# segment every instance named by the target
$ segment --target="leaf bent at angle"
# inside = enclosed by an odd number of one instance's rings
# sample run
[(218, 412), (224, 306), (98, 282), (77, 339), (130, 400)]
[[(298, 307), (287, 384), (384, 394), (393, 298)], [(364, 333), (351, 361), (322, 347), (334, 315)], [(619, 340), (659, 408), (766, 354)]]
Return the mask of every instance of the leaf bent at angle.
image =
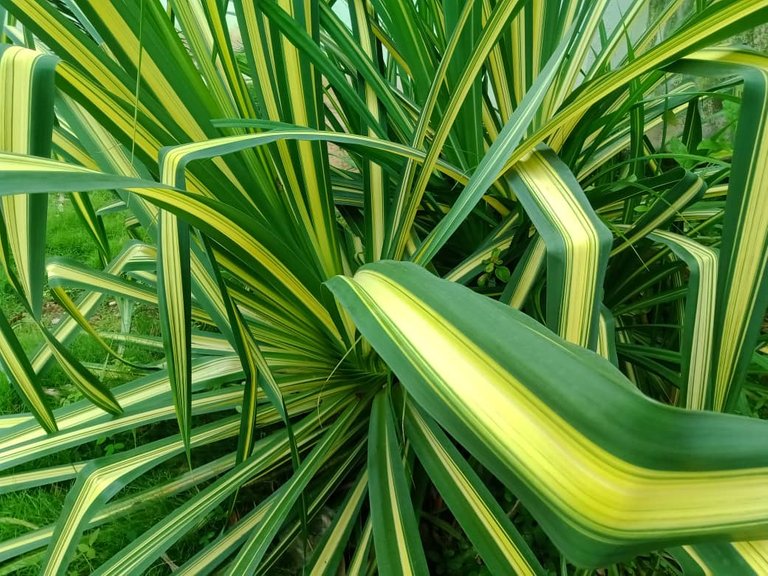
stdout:
[(529, 509), (568, 558), (580, 565), (601, 566), (641, 552), (673, 545), (717, 538), (752, 539), (768, 537), (768, 453), (764, 444), (768, 422), (729, 415), (687, 411), (661, 405), (644, 397), (607, 361), (590, 352), (567, 343), (520, 312), (460, 286), (439, 279), (413, 264), (381, 262), (362, 267), (353, 278), (336, 277), (327, 283), (374, 348), (391, 367), (415, 401), (513, 491)]

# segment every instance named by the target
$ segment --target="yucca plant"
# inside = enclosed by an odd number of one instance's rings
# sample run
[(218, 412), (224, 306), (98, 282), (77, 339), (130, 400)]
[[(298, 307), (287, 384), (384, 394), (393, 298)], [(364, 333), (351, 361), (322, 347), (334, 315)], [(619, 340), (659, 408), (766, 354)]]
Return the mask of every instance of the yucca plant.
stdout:
[[(607, 17), (608, 0), (337, 1), (103, 0), (0, 0), (5, 44), (0, 49), (1, 249), (4, 273), (42, 334), (44, 345), (27, 356), (6, 316), (0, 315), (0, 361), (30, 412), (0, 417), (0, 492), (70, 482), (59, 521), (0, 544), (0, 559), (9, 570), (37, 559), (42, 574), (66, 574), (84, 531), (120, 520), (136, 508), (199, 487), (187, 501), (97, 568), (95, 574), (140, 574), (218, 509), (230, 510), (226, 526), (191, 557), (178, 559), (178, 574), (270, 574), (298, 538), (302, 574), (426, 574), (435, 561), (422, 545), (428, 526), (467, 538), (487, 574), (543, 574), (560, 566), (501, 505), (510, 492), (567, 560), (596, 568), (654, 552), (659, 562), (671, 554), (687, 573), (766, 573), (768, 553), (768, 425), (755, 415), (766, 393), (755, 375), (765, 371), (760, 331), (766, 307), (768, 57), (720, 43), (768, 18), (768, 0), (675, 1), (651, 11), (645, 1), (628, 2), (618, 17)], [(45, 193), (68, 192), (98, 247), (103, 269), (45, 256)], [(132, 340), (164, 352), (160, 366), (133, 366), (135, 380), (110, 389), (69, 350), (68, 343), (83, 330), (122, 362), (116, 343)], [(88, 320), (106, 295), (158, 307), (163, 338), (100, 334)], [(177, 432), (108, 456), (53, 466), (23, 467), (43, 457), (167, 420), (178, 422)], [(112, 189), (135, 239), (117, 252), (110, 246), (88, 193)], [(740, 110), (732, 153), (712, 146), (710, 113), (725, 99)], [(84, 400), (56, 408), (40, 384), (40, 374), (56, 363), (79, 389)], [(165, 483), (122, 497), (122, 487), (184, 453), (188, 468)], [(41, 314), (45, 281), (70, 316), (52, 329)], [(268, 479), (272, 488), (265, 498), (253, 499), (252, 485)], [(325, 515), (329, 524), (318, 538), (309, 537), (313, 520)]]

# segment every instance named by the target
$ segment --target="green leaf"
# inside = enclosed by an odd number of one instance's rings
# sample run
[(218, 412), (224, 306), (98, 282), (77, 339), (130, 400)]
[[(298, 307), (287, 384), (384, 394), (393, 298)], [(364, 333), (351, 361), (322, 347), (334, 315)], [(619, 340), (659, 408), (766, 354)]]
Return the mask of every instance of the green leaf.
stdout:
[(249, 536), (235, 559), (229, 566), (226, 574), (232, 576), (253, 574), (259, 565), (267, 550), (289, 513), (301, 496), (310, 480), (341, 442), (344, 432), (348, 429), (359, 412), (359, 406), (351, 405), (338, 415), (333, 425), (325, 432), (309, 454), (303, 461), (292, 478), (281, 487), (273, 504), (266, 513), (264, 519)]
[(4, 314), (0, 312), (0, 360), (5, 374), (18, 391), (25, 404), (33, 414), (40, 425), (49, 433), (57, 431), (57, 424), (43, 390), (33, 369), (16, 335)]
[(408, 438), (412, 443), (420, 461), (450, 508), (452, 512), (483, 559), (485, 566), (494, 574), (514, 573), (536, 575), (546, 574), (523, 537), (514, 526), (488, 489), (451, 442), (435, 423), (409, 401), (406, 405), (406, 427)]
[(54, 532), (43, 563), (43, 572), (59, 573), (65, 569), (72, 558), (72, 551), (97, 508), (104, 505), (127, 483), (171, 457), (190, 448), (218, 441), (235, 435), (237, 431), (237, 418), (231, 418), (226, 420), (207, 425), (195, 430), (191, 436), (189, 445), (180, 437), (164, 439), (116, 456), (110, 456), (94, 461), (83, 468), (79, 475), (78, 480), (68, 494), (61, 517)]
[[(395, 372), (415, 401), (513, 491), (531, 511), (560, 549), (577, 564), (599, 566), (626, 558), (633, 554), (694, 539), (759, 538), (768, 535), (768, 508), (759, 510), (755, 504), (765, 499), (766, 484), (754, 479), (768, 474), (768, 461), (760, 439), (768, 430), (766, 422), (728, 415), (685, 411), (663, 406), (642, 396), (611, 364), (592, 353), (567, 343), (516, 310), (435, 277), (411, 264), (384, 262), (360, 268), (353, 280), (337, 277), (328, 285), (349, 311), (362, 333)], [(726, 502), (716, 497), (725, 490), (731, 495)], [(581, 470), (580, 474), (562, 474), (564, 468)], [(676, 443), (663, 442), (674, 435)]]
[(547, 249), (547, 269), (549, 289), (547, 295), (547, 322), (551, 329), (569, 341), (594, 349), (597, 341), (597, 327), (602, 286), (612, 239), (610, 232), (595, 213), (568, 167), (551, 150), (537, 149), (527, 158), (519, 162), (508, 178), (512, 188), (543, 239)]
[[(52, 129), (54, 120), (53, 107), (54, 71), (58, 58), (23, 48), (5, 45), (0, 47), (0, 74), (4, 79), (0, 95), (0, 151), (47, 157), (51, 154)], [(23, 295), (29, 303), (35, 317), (40, 319), (42, 311), (47, 210), (47, 198), (21, 194), (2, 198), (2, 215), (7, 233), (7, 245), (2, 246), (4, 251), (8, 250), (13, 257), (23, 289)]]
[(726, 49), (710, 49), (693, 55), (681, 64), (681, 69), (692, 73), (706, 75), (736, 73), (744, 79), (744, 90), (738, 131), (736, 135), (731, 176), (729, 184), (718, 274), (718, 298), (715, 325), (722, 328), (717, 331), (713, 359), (715, 369), (713, 407), (718, 410), (735, 403), (768, 302), (768, 276), (765, 272), (768, 261), (768, 229), (760, 219), (760, 207), (768, 203), (768, 189), (763, 184), (762, 159), (768, 152), (766, 122), (762, 115), (754, 115), (752, 110), (763, 110), (768, 102), (768, 85), (765, 74), (768, 69), (768, 58), (754, 52)]
[(411, 501), (400, 445), (397, 438), (389, 397), (386, 391), (382, 391), (374, 398), (370, 423), (368, 461), (370, 474), (368, 483), (374, 541), (379, 569), (383, 576), (428, 574), (428, 569), (419, 535), (418, 526)]

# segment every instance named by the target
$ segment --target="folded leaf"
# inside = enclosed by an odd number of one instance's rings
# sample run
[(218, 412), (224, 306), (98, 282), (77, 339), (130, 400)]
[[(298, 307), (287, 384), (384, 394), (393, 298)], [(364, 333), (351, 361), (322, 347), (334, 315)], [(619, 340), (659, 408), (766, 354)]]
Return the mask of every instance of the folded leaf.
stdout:
[(516, 493), (567, 557), (581, 565), (601, 566), (646, 550), (707, 539), (755, 539), (768, 536), (768, 451), (763, 440), (768, 432), (768, 422), (729, 415), (687, 411), (661, 405), (642, 396), (611, 363), (584, 349), (565, 342), (519, 311), (477, 294), (464, 287), (437, 278), (413, 264), (382, 262), (361, 267), (353, 279), (336, 277), (327, 284), (354, 319), (361, 332), (393, 370), (414, 400), (502, 481)]

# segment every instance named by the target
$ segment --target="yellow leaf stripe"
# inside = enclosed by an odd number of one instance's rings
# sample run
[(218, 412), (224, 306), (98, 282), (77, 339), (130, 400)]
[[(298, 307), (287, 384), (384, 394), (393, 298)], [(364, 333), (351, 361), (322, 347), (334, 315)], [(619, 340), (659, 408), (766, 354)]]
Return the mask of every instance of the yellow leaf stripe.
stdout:
[(759, 12), (768, 8), (768, 0), (757, 0), (747, 3), (736, 0), (726, 1), (711, 6), (705, 17), (700, 19), (684, 30), (662, 42), (626, 65), (596, 79), (587, 87), (570, 103), (559, 111), (554, 117), (518, 146), (498, 174), (504, 173), (545, 139), (552, 138), (554, 143), (564, 141), (582, 117), (595, 103), (608, 96), (618, 88), (626, 85), (632, 80), (649, 71), (667, 64), (706, 41), (715, 33), (724, 31), (730, 27), (748, 22)]
[(757, 53), (735, 50), (713, 48), (696, 53), (679, 66), (696, 74), (714, 75), (725, 71), (737, 73), (744, 78), (744, 92), (739, 121), (739, 132), (736, 139), (728, 192), (720, 257), (721, 263), (718, 281), (718, 313), (716, 321), (719, 328), (715, 345), (714, 410), (721, 410), (728, 404), (734, 402), (752, 353), (752, 349), (768, 300), (768, 222), (765, 217), (765, 207), (768, 203), (768, 175), (764, 169), (768, 155), (768, 58)]
[[(512, 14), (520, 8), (521, 3), (517, 0), (508, 0), (497, 4), (486, 23), (482, 33), (460, 78), (452, 89), (451, 99), (442, 114), (439, 126), (430, 144), (419, 176), (412, 188), (408, 190), (402, 189), (393, 212), (392, 220), (395, 227), (390, 236), (386, 254), (397, 259), (403, 256), (410, 234), (410, 229), (432, 173), (435, 169), (444, 145), (451, 133), (451, 129), (472, 86), (476, 77), (488, 55), (496, 44), (499, 36), (505, 31), (505, 26)], [(420, 148), (431, 118), (431, 109), (428, 108), (420, 118), (420, 124), (415, 133), (414, 143), (416, 148)], [(436, 99), (440, 88), (440, 81), (432, 87), (432, 94)], [(411, 176), (404, 181), (412, 182)], [(459, 33), (454, 37), (458, 41)], [(447, 68), (448, 60), (443, 66)]]
[(615, 347), (615, 341), (616, 337), (615, 330), (615, 321), (609, 310), (604, 305), (601, 309), (599, 320), (598, 337), (596, 352), (605, 359), (610, 361), (617, 366), (617, 359)]
[(30, 419), (31, 415), (12, 414), (0, 416), (0, 430), (14, 427), (18, 425), (26, 422)]
[(158, 295), (165, 352), (181, 433), (186, 445), (189, 445), (189, 432), (191, 424), (191, 368), (190, 364), (191, 346), (191, 318), (189, 284), (190, 280), (188, 239), (189, 233), (187, 226), (180, 222), (174, 213), (161, 209), (160, 214), (159, 238), (160, 248), (158, 256)]
[(564, 339), (586, 347), (594, 347), (596, 343), (600, 293), (612, 237), (606, 226), (598, 220), (575, 179), (564, 165), (550, 152), (536, 150), (527, 158), (517, 163), (509, 183), (547, 245), (547, 263), (550, 282), (547, 294), (547, 322)]
[[(365, 215), (369, 229), (368, 237), (370, 245), (366, 245), (367, 261), (375, 261), (381, 259), (385, 238), (385, 221), (386, 177), (380, 164), (370, 161), (366, 161), (366, 198)], [(368, 15), (363, 0), (353, 0), (351, 11), (352, 15), (355, 19), (355, 29), (358, 44), (362, 50), (371, 61), (375, 61), (375, 45), (368, 21)], [(363, 88), (366, 105), (374, 118), (380, 122), (379, 102), (375, 91), (371, 85), (365, 83)], [(369, 125), (368, 136), (374, 139), (376, 132), (373, 127)]]
[[(209, 158), (276, 141), (289, 140), (313, 139), (333, 141), (340, 144), (356, 144), (378, 148), (390, 153), (423, 162), (424, 154), (408, 147), (368, 137), (342, 134), (325, 133), (314, 130), (297, 130), (273, 131), (263, 134), (227, 137), (178, 146), (168, 149), (161, 161), (163, 173), (169, 178), (174, 174), (177, 182), (183, 178), (186, 165), (193, 160)], [(308, 292), (304, 286), (293, 278), (293, 274), (277, 259), (261, 248), (250, 253), (259, 255), (259, 261), (275, 272), (276, 277), (294, 293), (300, 296), (331, 333), (340, 338), (338, 330), (332, 323), (327, 311)], [(448, 175), (461, 182), (466, 182), (466, 175), (442, 162), (437, 166)], [(251, 238), (250, 242), (252, 246), (256, 242)]]
[[(233, 550), (238, 547), (259, 523), (263, 522), (269, 510), (276, 502), (277, 493), (273, 493), (241, 519), (226, 532), (184, 564), (176, 572), (177, 576), (188, 576), (197, 575), (213, 569), (227, 559)], [(362, 444), (357, 448), (353, 449), (344, 463), (334, 468), (333, 475), (329, 481), (323, 483), (322, 487), (312, 500), (307, 507), (307, 517), (312, 518), (327, 502), (328, 497), (346, 477), (352, 464), (357, 463)], [(301, 532), (302, 528), (301, 522), (297, 521), (292, 529), (284, 532), (285, 537), (280, 544), (274, 548), (270, 555), (282, 553), (281, 545), (287, 542), (293, 542), (293, 538)], [(270, 566), (269, 562), (265, 561), (265, 565)]]
[[(413, 426), (413, 433), (409, 432), (409, 436), (420, 459), (434, 482), (450, 507), (465, 505), (477, 519), (478, 524), (484, 529), (482, 534), (475, 539), (468, 535), (482, 555), (490, 548), (503, 559), (504, 566), (500, 566), (486, 558), (486, 566), (492, 566), (496, 573), (512, 573), (522, 576), (544, 574), (544, 570), (535, 560), (533, 554), (508, 520), (496, 502), (491, 500), (495, 506), (491, 507), (488, 502), (492, 497), (478, 476), (465, 464), (472, 476), (467, 475), (456, 462), (457, 453), (453, 455), (445, 448), (451, 441), (441, 433), (442, 440), (436, 436), (436, 427), (427, 423), (424, 418), (412, 404), (406, 404), (407, 424)], [(452, 503), (449, 493), (443, 492), (436, 468), (429, 467), (422, 454), (427, 450), (440, 464), (439, 476), (446, 476), (443, 482), (452, 484), (465, 500), (465, 503)], [(461, 525), (463, 519), (461, 513), (454, 509), (453, 513)], [(517, 537), (517, 543), (512, 536), (513, 532)]]
[[(115, 433), (162, 420), (174, 418), (176, 414), (173, 405), (164, 404), (159, 406), (124, 414), (120, 419), (100, 420), (61, 431), (55, 436), (46, 436), (27, 442), (2, 449), (0, 453), (2, 457), (0, 469), (6, 469), (48, 453), (65, 449), (105, 435)], [(212, 394), (200, 394), (192, 398), (192, 413), (197, 414), (232, 409), (242, 402), (242, 390), (236, 389), (225, 393), (219, 392)]]
[(537, 234), (531, 241), (521, 260), (515, 268), (507, 285), (499, 300), (517, 309), (521, 309), (525, 303), (535, 283), (544, 267), (547, 254), (546, 244), (541, 235)]
[(685, 407), (696, 410), (702, 410), (711, 406), (711, 382), (713, 343), (715, 336), (715, 307), (716, 303), (718, 254), (716, 250), (683, 236), (669, 232), (658, 230), (648, 236), (652, 240), (660, 241), (671, 248), (673, 252), (685, 260), (691, 270), (689, 293), (683, 324), (684, 335), (682, 339), (684, 363), (682, 367), (682, 376), (687, 377)]
[(753, 569), (757, 575), (768, 573), (768, 540), (755, 541), (733, 542), (731, 545), (749, 565)]
[(362, 533), (357, 547), (354, 552), (347, 571), (348, 576), (362, 576), (368, 573), (370, 552), (373, 544), (373, 535), (372, 522), (370, 516), (363, 527)]
[[(42, 573), (54, 574), (64, 570), (72, 558), (72, 551), (90, 518), (95, 513), (94, 506), (105, 503), (122, 488), (121, 479), (130, 480), (144, 470), (150, 469), (184, 450), (186, 442), (181, 439), (171, 438), (138, 448), (121, 457), (117, 462), (100, 465), (98, 460), (88, 465), (81, 471), (78, 481), (68, 495), (63, 514), (58, 522), (43, 564)], [(231, 418), (193, 432), (189, 438), (190, 446), (196, 447), (223, 440), (236, 435), (238, 428), (237, 418)]]
[(334, 563), (334, 557), (346, 546), (349, 533), (358, 515), (362, 502), (366, 495), (368, 486), (368, 470), (364, 470), (348, 493), (348, 499), (343, 507), (337, 511), (332, 529), (325, 540), (323, 548), (319, 548), (310, 572), (309, 576), (323, 576), (336, 569), (338, 562)]
[[(52, 110), (38, 109), (33, 111), (39, 91), (50, 91), (53, 87), (53, 66), (57, 59), (26, 48), (10, 46), (0, 52), (0, 80), (2, 87), (0, 94), (0, 150), (14, 153), (43, 155), (41, 149), (50, 149), (50, 125), (46, 131), (45, 142), (40, 141), (41, 136), (33, 127), (34, 118), (38, 115), (42, 118), (52, 114)], [(45, 206), (37, 210), (31, 204), (37, 200), (24, 194), (2, 197), (2, 215), (6, 230), (8, 246), (15, 262), (17, 274), (27, 301), (31, 306), (35, 315), (39, 317), (42, 304), (42, 274), (43, 259), (36, 253), (44, 248), (40, 243), (39, 222), (33, 222), (45, 214)]]
[[(495, 473), (512, 473), (524, 480), (518, 487), (561, 518), (556, 522), (548, 515), (540, 517), (560, 548), (574, 560), (592, 565), (607, 563), (632, 551), (696, 537), (730, 535), (745, 538), (768, 535), (768, 462), (762, 447), (732, 443), (727, 449), (717, 448), (725, 432), (707, 433), (712, 427), (734, 425), (759, 436), (764, 423), (745, 418), (671, 409), (646, 400), (611, 366), (592, 354), (564, 343), (515, 310), (475, 294), (460, 286), (439, 280), (419, 268), (404, 264), (384, 263), (363, 267), (353, 279), (336, 278), (329, 286), (346, 305), (363, 333), (391, 366), (418, 403), (459, 439), (476, 438), (474, 454), (498, 463)], [(662, 426), (687, 446), (683, 451), (655, 443), (637, 444), (651, 426)], [(555, 379), (574, 379), (581, 386), (573, 399), (563, 392), (570, 382)], [(589, 426), (583, 431), (577, 424), (589, 405)], [(605, 418), (594, 416), (594, 399), (600, 397)], [(608, 416), (618, 408), (612, 402), (621, 402), (622, 423)], [(446, 312), (460, 319), (468, 334), (445, 317)], [(504, 342), (503, 348), (480, 345), (492, 338)], [(745, 451), (738, 462), (732, 459), (743, 447)], [(472, 309), (471, 319), (459, 311)], [(618, 434), (629, 425), (633, 431)], [(694, 443), (685, 439), (693, 433)]]
[(9, 380), (16, 385), (23, 399), (38, 421), (40, 426), (47, 432), (54, 432), (58, 429), (57, 423), (41, 389), (31, 365), (4, 314), (0, 313), (0, 362)]
[[(170, 497), (194, 487), (226, 471), (234, 465), (234, 455), (230, 454), (196, 468), (177, 477), (171, 481), (134, 494), (111, 503), (98, 511), (91, 517), (87, 525), (87, 529), (94, 528), (108, 521), (117, 519), (141, 506)], [(32, 550), (46, 546), (50, 541), (54, 533), (55, 525), (51, 525), (29, 532), (21, 536), (0, 543), (0, 561), (4, 561), (21, 555)]]
[(374, 399), (370, 417), (368, 458), (369, 480), (369, 499), (373, 524), (373, 534), (380, 570), (385, 574), (398, 574), (416, 576), (427, 573), (426, 560), (418, 533), (418, 526), (409, 492), (409, 486), (406, 479), (401, 448), (396, 435), (392, 411), (386, 390), (381, 390)]
[[(207, 514), (244, 484), (285, 463), (291, 454), (287, 435), (282, 430), (273, 433), (257, 442), (251, 457), (193, 496), (172, 515), (166, 517), (148, 530), (134, 541), (134, 546), (129, 550), (121, 551), (100, 567), (96, 573), (100, 576), (113, 576), (142, 573), (152, 562), (159, 555), (199, 522)], [(348, 404), (348, 398), (321, 406), (321, 414), (313, 414), (295, 424), (296, 438), (302, 447), (315, 438), (318, 428), (325, 419), (330, 419)]]
[(648, 211), (641, 216), (630, 230), (621, 235), (621, 241), (611, 252), (611, 256), (615, 256), (624, 250), (631, 247), (633, 243), (647, 235), (653, 230), (661, 226), (681, 213), (684, 208), (702, 195), (706, 187), (702, 178), (686, 172), (682, 179), (668, 190), (660, 194), (658, 199), (651, 205)]
[(7, 474), (0, 477), (0, 494), (22, 490), (33, 486), (46, 485), (56, 482), (63, 482), (75, 478), (84, 465), (83, 463), (74, 463), (57, 466), (47, 467), (23, 472)]
[[(116, 399), (126, 411), (137, 408), (140, 404), (170, 393), (170, 385), (167, 373), (156, 373), (140, 379), (129, 385), (118, 387), (113, 390)], [(101, 410), (86, 402), (81, 402), (55, 411), (61, 431), (75, 434), (85, 426), (92, 424), (105, 424), (109, 428), (111, 420)], [(39, 440), (48, 441), (44, 431), (28, 416), (26, 421), (9, 430), (5, 431), (0, 442), (1, 467), (5, 469), (5, 462), (11, 449), (18, 449), (18, 453), (32, 452), (31, 443)], [(239, 360), (235, 355), (208, 359), (194, 363), (193, 382), (198, 385), (216, 378), (224, 378), (230, 375), (236, 375), (241, 372)]]
[[(167, 206), (172, 205), (175, 210), (197, 223), (207, 223), (209, 233), (218, 235), (217, 240), (226, 242), (229, 247), (237, 247), (240, 253), (256, 261), (270, 272), (276, 280), (299, 299), (340, 343), (341, 338), (327, 310), (278, 258), (271, 253), (247, 231), (224, 215), (221, 211), (208, 206), (195, 196), (166, 188), (154, 183), (126, 178), (124, 181), (125, 187), (146, 199)], [(44, 173), (50, 175), (55, 173), (94, 177), (100, 174), (81, 167), (35, 158), (0, 154), (0, 173), (7, 173), (32, 169), (38, 174)], [(116, 184), (122, 179), (101, 174)], [(50, 189), (58, 188), (56, 181), (50, 181)], [(94, 180), (90, 185), (92, 189), (100, 185)]]
[(690, 546), (684, 546), (683, 550), (690, 556), (703, 572), (704, 576), (715, 576), (714, 574), (707, 564), (696, 551), (694, 547)]

